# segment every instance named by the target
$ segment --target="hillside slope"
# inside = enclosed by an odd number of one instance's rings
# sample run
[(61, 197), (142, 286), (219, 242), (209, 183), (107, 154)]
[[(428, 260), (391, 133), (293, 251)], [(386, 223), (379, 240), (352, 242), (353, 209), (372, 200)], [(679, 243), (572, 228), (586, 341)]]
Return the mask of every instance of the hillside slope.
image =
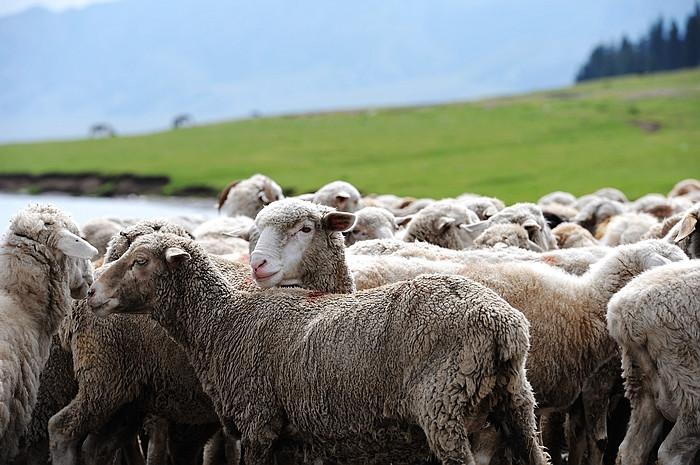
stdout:
[(632, 199), (649, 192), (665, 193), (680, 179), (700, 176), (700, 69), (677, 72), (602, 80), (547, 92), (446, 105), (250, 119), (181, 129), (142, 136), (0, 146), (0, 174), (87, 173), (165, 176), (169, 179), (162, 192), (170, 195), (186, 187), (205, 186), (216, 192), (230, 182), (260, 172), (269, 175), (290, 193), (310, 192), (333, 180), (342, 179), (354, 184), (364, 193), (391, 193), (421, 197), (446, 197), (468, 192), (500, 197), (506, 202), (533, 201), (551, 190), (565, 190), (580, 196), (606, 186), (618, 187)]

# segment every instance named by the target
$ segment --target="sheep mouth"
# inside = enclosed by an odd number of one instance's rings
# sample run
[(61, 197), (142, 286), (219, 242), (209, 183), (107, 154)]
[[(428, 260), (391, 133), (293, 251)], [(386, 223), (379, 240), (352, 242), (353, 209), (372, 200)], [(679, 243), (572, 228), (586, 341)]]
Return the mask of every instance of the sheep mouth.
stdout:
[(272, 277), (280, 273), (278, 272), (280, 271), (276, 271), (271, 273), (254, 274), (253, 276), (256, 282), (260, 283), (269, 281)]
[(89, 306), (92, 310), (95, 315), (102, 317), (106, 316), (111, 314), (113, 309), (117, 306), (118, 302), (115, 298), (109, 298), (105, 300), (98, 302), (92, 297), (88, 298), (87, 302)]

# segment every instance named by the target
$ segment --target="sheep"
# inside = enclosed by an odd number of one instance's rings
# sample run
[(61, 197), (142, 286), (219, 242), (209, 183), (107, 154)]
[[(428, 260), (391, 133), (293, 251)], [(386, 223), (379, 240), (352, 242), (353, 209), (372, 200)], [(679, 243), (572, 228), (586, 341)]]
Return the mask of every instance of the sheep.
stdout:
[(488, 228), (473, 240), (471, 249), (514, 247), (531, 250), (538, 252), (542, 252), (541, 247), (529, 239), (528, 231), (523, 227), (517, 224), (508, 223), (510, 224), (497, 224)]
[(433, 203), (420, 210), (408, 223), (403, 237), (404, 241), (409, 242), (420, 241), (427, 242), (444, 247), (458, 250), (470, 248), (473, 240), (481, 231), (475, 233), (470, 231), (467, 226), (480, 221), (476, 213), (454, 199), (444, 199)]
[(313, 455), (342, 461), (388, 463), (433, 456), (444, 463), (475, 463), (466, 437), (489, 420), (502, 425), (514, 457), (528, 463), (546, 463), (546, 458), (536, 439), (533, 397), (523, 370), (528, 346), (527, 322), (520, 314), (483, 286), (461, 277), (441, 275), (425, 276), (378, 289), (346, 295), (296, 289), (268, 289), (250, 294), (231, 287), (198, 243), (175, 235), (156, 234), (138, 238), (126, 253), (99, 276), (89, 292), (88, 302), (98, 316), (149, 308), (152, 316), (185, 349), (207, 393), (212, 398), (227, 435), (239, 431), (246, 463), (269, 463), (277, 443), (289, 440), (302, 442)]
[(281, 188), (277, 183), (267, 176), (258, 173), (249, 178), (232, 182), (222, 190), (219, 196), (217, 206), (220, 215), (231, 216), (236, 216), (243, 215), (254, 218), (261, 209), (266, 205), (274, 201), (285, 198)]
[[(349, 293), (356, 289), (351, 275), (345, 266), (333, 267), (332, 263), (345, 262), (345, 250), (344, 239), (341, 233), (352, 228), (355, 222), (355, 213), (339, 212), (331, 207), (289, 197), (266, 206), (255, 218), (255, 228), (260, 237), (251, 241), (250, 265), (252, 269), (252, 275), (258, 285), (265, 288), (280, 285), (300, 285), (306, 288), (324, 292)], [(287, 279), (289, 274), (294, 274), (293, 279)]]
[(521, 202), (509, 206), (498, 212), (492, 216), (486, 221), (467, 228), (473, 231), (478, 230), (482, 231), (488, 227), (499, 224), (519, 224), (527, 230), (530, 240), (538, 246), (544, 251), (556, 249), (556, 242), (540, 208), (536, 204), (525, 202)]
[(607, 219), (613, 216), (627, 211), (627, 205), (619, 200), (612, 200), (608, 198), (591, 195), (580, 198), (577, 204), (578, 213), (569, 221), (579, 224), (587, 229), (591, 234), (595, 235), (597, 226)]
[(504, 202), (497, 198), (493, 197), (488, 197), (470, 193), (466, 193), (458, 196), (456, 199), (468, 208), (476, 213), (480, 220), (486, 220), (498, 212), (505, 208)]
[(656, 217), (659, 221), (663, 221), (665, 218), (684, 211), (692, 207), (693, 203), (690, 199), (683, 197), (667, 197), (657, 193), (650, 193), (639, 198), (630, 203), (629, 208), (629, 212), (641, 212), (648, 213)]
[[(104, 432), (109, 433), (116, 425), (108, 426), (110, 418), (118, 420), (127, 410), (134, 419), (125, 429), (132, 433), (148, 414), (155, 414), (174, 422), (191, 425), (190, 434), (200, 433), (205, 436), (197, 446), (201, 449), (207, 437), (220, 427), (217, 417), (210, 400), (204, 393), (182, 349), (157, 325), (145, 315), (132, 315), (127, 318), (96, 318), (84, 302), (75, 304), (62, 326), (61, 337), (63, 346), (72, 353), (71, 375), (75, 378), (77, 395), (71, 396), (66, 403), (53, 407), (47, 431), (51, 440), (52, 458), (55, 465), (75, 462), (81, 442), (88, 433), (99, 435), (101, 441), (84, 441), (81, 454), (83, 460), (100, 456), (110, 455), (120, 443), (104, 445)], [(186, 230), (164, 218), (154, 218), (125, 229), (110, 242), (105, 258), (106, 265), (113, 262), (123, 254), (137, 237), (168, 232), (192, 238)], [(241, 289), (254, 288), (249, 266), (213, 257), (224, 274)], [(178, 463), (191, 463), (193, 459), (181, 452)], [(148, 463), (156, 463), (152, 456)], [(55, 390), (61, 391), (61, 386), (55, 386)], [(199, 450), (194, 447), (190, 454)]]
[(689, 260), (650, 270), (638, 276), (612, 297), (608, 305), (607, 320), (609, 332), (621, 347), (625, 394), (630, 402), (632, 410), (627, 432), (618, 452), (619, 465), (646, 464), (653, 447), (660, 436), (665, 419), (675, 422), (658, 449), (658, 464), (696, 464), (700, 456), (700, 390), (696, 381), (700, 378), (700, 324), (698, 318), (700, 311), (700, 301), (697, 297), (700, 289), (700, 265), (697, 260)]
[(654, 216), (648, 213), (625, 212), (620, 214), (614, 215), (598, 225), (596, 237), (600, 242), (600, 244), (613, 247), (622, 244), (627, 244), (639, 241), (643, 235), (651, 229), (655, 225), (660, 221)]
[(543, 209), (547, 206), (553, 204), (557, 204), (567, 206), (573, 206), (577, 201), (576, 196), (569, 192), (561, 191), (554, 191), (540, 197), (537, 201), (537, 205)]
[(700, 218), (700, 203), (697, 203), (691, 208), (684, 212), (681, 219), (670, 229), (664, 238), (669, 242), (677, 244), (690, 258), (696, 259), (700, 258), (700, 227), (698, 221)]
[(397, 231), (400, 225), (393, 213), (382, 207), (365, 207), (355, 212), (356, 221), (353, 227), (345, 233), (345, 241), (346, 247), (359, 241), (373, 239), (394, 238)]
[[(431, 269), (430, 262), (421, 258), (403, 259), (399, 256), (366, 257), (358, 262), (357, 257), (349, 254), (334, 261), (326, 255), (323, 261), (326, 267), (333, 270), (348, 268), (358, 289), (365, 289), (401, 279), (409, 279), (417, 273), (440, 271), (468, 276), (494, 290), (513, 306), (527, 314), (537, 331), (549, 328), (549, 333), (537, 333), (537, 342), (533, 342), (533, 351), (539, 354), (528, 360), (528, 372), (537, 378), (533, 381), (539, 407), (545, 415), (567, 411), (580, 393), (586, 380), (615, 355), (615, 346), (604, 329), (604, 308), (610, 296), (632, 276), (639, 273), (648, 266), (664, 263), (659, 256), (675, 260), (688, 259), (680, 249), (661, 240), (656, 240), (619, 248), (599, 247), (608, 253), (579, 278), (541, 263), (528, 263), (511, 257), (508, 263), (493, 263), (495, 256), (485, 257), (462, 266), (452, 262), (434, 262), (435, 266)], [(317, 243), (314, 251), (295, 249), (293, 256), (288, 249), (275, 259), (285, 265), (284, 279), (295, 281), (294, 271), (303, 268), (302, 257), (323, 256), (322, 246)], [(421, 250), (434, 250), (437, 254), (451, 251), (427, 244)], [(266, 250), (284, 250), (273, 243), (266, 243)], [(254, 254), (259, 262), (265, 262), (266, 253)], [(451, 252), (457, 254), (475, 256), (474, 251)], [(589, 422), (593, 428), (598, 423), (592, 413), (588, 412), (592, 418)], [(304, 221), (298, 216), (290, 223), (302, 225)], [(283, 231), (296, 232), (297, 228), (281, 227)], [(270, 211), (267, 225), (275, 225)], [(277, 213), (283, 212), (284, 204), (279, 203)], [(266, 234), (269, 239), (280, 235)]]
[(568, 222), (562, 222), (551, 230), (552, 234), (556, 239), (558, 248), (562, 249), (566, 249), (574, 247), (583, 247), (599, 245), (599, 241), (586, 229), (582, 226), (576, 223)]
[(312, 202), (333, 207), (339, 211), (353, 213), (364, 207), (361, 194), (356, 187), (349, 183), (344, 181), (334, 181), (323, 186), (314, 193), (311, 197)]
[(109, 216), (92, 218), (83, 223), (81, 230), (84, 238), (99, 251), (93, 259), (97, 260), (104, 256), (108, 244), (113, 235), (118, 234), (120, 230), (127, 226), (130, 226), (138, 222), (138, 219), (132, 218), (121, 218)]
[(697, 194), (700, 190), (700, 181), (692, 178), (688, 178), (677, 182), (669, 192), (667, 197), (675, 197), (688, 196), (691, 194)]
[(427, 243), (409, 243), (392, 240), (369, 240), (354, 244), (346, 249), (347, 258), (357, 255), (379, 256), (384, 255), (395, 255), (407, 258), (419, 257), (440, 262), (453, 262), (465, 264), (494, 261), (510, 261), (519, 260), (545, 263), (550, 266), (559, 267), (572, 274), (580, 275), (587, 271), (590, 265), (606, 255), (611, 248), (604, 246), (589, 246), (567, 249), (557, 249), (539, 253), (534, 251), (510, 247), (485, 250), (456, 250), (448, 249)]
[(52, 337), (70, 306), (73, 298), (84, 298), (93, 278), (90, 260), (98, 251), (81, 237), (78, 225), (68, 213), (50, 204), (34, 204), (23, 208), (11, 218), (9, 226), (0, 240), (0, 384), (0, 463), (8, 463), (17, 453), (20, 438), (29, 422), (36, 400), (40, 373), (48, 357)]
[(232, 237), (226, 232), (250, 228), (254, 222), (254, 219), (244, 215), (234, 216), (219, 216), (211, 219), (196, 227), (192, 232), (192, 236), (202, 244), (209, 253), (220, 255), (225, 255), (231, 258), (242, 262), (247, 263), (249, 259), (248, 255), (249, 249), (248, 241), (239, 237)]

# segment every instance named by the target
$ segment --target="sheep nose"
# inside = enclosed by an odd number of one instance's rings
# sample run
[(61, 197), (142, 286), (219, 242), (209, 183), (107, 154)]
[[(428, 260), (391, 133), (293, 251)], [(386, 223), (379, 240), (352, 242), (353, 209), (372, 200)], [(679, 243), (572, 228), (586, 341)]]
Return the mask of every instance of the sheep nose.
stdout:
[(257, 260), (251, 263), (251, 268), (252, 266), (253, 271), (257, 271), (258, 269), (263, 267), (267, 264), (267, 260), (265, 259), (261, 259), (263, 260)]
[(87, 295), (87, 297), (92, 297), (95, 293), (94, 287), (93, 289), (91, 286), (88, 290)]

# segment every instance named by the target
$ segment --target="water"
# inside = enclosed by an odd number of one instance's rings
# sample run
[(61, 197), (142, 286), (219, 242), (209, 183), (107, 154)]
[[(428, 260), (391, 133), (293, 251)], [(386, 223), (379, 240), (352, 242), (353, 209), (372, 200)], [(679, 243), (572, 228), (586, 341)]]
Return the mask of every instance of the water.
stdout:
[(21, 209), (33, 203), (51, 203), (71, 214), (81, 227), (88, 219), (107, 216), (114, 216), (122, 218), (130, 218), (147, 219), (160, 216), (196, 218), (204, 220), (213, 218), (217, 216), (216, 199), (203, 199), (135, 196), (118, 198), (75, 197), (55, 194), (45, 195), (33, 195), (0, 193), (0, 233), (5, 230), (12, 216)]

